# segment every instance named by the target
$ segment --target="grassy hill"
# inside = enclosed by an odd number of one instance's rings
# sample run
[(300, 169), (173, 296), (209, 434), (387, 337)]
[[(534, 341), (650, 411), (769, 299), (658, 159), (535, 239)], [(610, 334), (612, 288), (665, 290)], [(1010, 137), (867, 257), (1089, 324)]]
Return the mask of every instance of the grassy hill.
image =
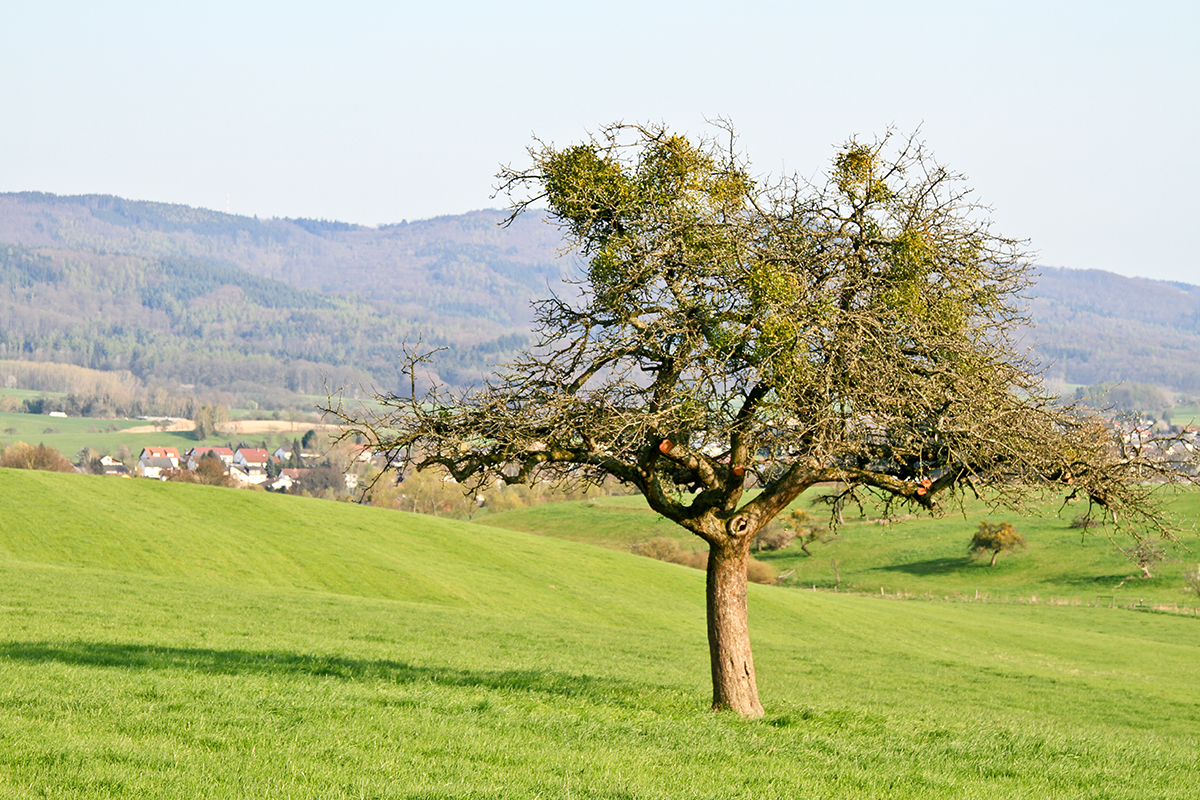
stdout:
[[(1071, 522), (1083, 509), (1053, 501), (1033, 506), (1029, 517), (994, 509), (979, 501), (968, 501), (963, 509), (936, 519), (913, 514), (889, 521), (881, 508), (866, 501), (863, 515), (847, 512), (844, 524), (821, 533), (823, 540), (809, 544), (810, 557), (795, 543), (781, 550), (753, 554), (777, 569), (784, 585), (846, 591), (991, 600), (1025, 601), (1039, 597), (1044, 601), (1094, 603), (1100, 595), (1116, 603), (1198, 604), (1195, 594), (1186, 592), (1181, 577), (1185, 564), (1193, 566), (1200, 557), (1194, 535), (1162, 547), (1163, 560), (1151, 568), (1156, 577), (1148, 580), (1113, 543), (1130, 549), (1133, 543), (1107, 528), (1071, 528)], [(677, 538), (685, 548), (702, 549), (703, 542), (652, 512), (639, 495), (535, 506), (482, 517), (483, 524), (620, 549), (658, 537)], [(1027, 550), (1000, 556), (995, 567), (968, 554), (968, 545), (980, 521), (1010, 521), (1027, 542)], [(1200, 492), (1163, 489), (1174, 495), (1170, 511), (1188, 529), (1200, 518)], [(817, 500), (824, 490), (814, 488), (792, 506), (808, 511), (811, 526), (825, 530), (829, 520), (829, 507)]]
[(751, 624), (767, 718), (753, 722), (707, 712), (707, 668), (701, 572), (575, 542), (343, 504), (185, 485), (0, 470), (0, 797), (585, 797), (608, 798), (749, 797), (1094, 798), (1193, 797), (1200, 758), (1197, 619), (1108, 608), (901, 601), (752, 585)]

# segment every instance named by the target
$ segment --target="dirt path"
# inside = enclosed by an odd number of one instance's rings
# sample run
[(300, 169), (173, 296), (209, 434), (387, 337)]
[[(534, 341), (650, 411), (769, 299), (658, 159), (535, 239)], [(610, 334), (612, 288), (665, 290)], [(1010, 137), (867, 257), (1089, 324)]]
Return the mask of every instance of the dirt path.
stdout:
[(165, 431), (175, 432), (178, 431), (189, 431), (194, 430), (195, 426), (194, 422), (190, 420), (180, 420), (163, 427), (153, 424), (139, 426), (123, 429), (121, 433), (153, 433)]
[(339, 426), (319, 423), (293, 422), (281, 420), (237, 420), (218, 424), (217, 428), (219, 432), (230, 434), (273, 433), (286, 432), (301, 435), (311, 429), (315, 429), (318, 433), (337, 432)]
[[(222, 423), (216, 426), (219, 433), (228, 435), (285, 432), (300, 435), (314, 428), (318, 433), (338, 432), (339, 428), (335, 425), (320, 423), (294, 422), (282, 420), (236, 420)], [(152, 424), (123, 429), (123, 433), (152, 433), (165, 431), (176, 432), (192, 431), (195, 427), (194, 422), (189, 420), (179, 420), (165, 427)]]

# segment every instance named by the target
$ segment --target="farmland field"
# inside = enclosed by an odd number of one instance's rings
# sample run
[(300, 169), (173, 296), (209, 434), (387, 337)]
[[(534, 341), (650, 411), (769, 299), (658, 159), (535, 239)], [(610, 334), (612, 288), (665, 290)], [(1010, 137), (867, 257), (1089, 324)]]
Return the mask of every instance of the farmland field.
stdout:
[[(1200, 618), (1117, 608), (1023, 603), (947, 603), (751, 586), (751, 626), (766, 717), (754, 722), (709, 712), (702, 573), (581, 543), (346, 504), (187, 485), (0, 470), (0, 797), (220, 797), (449, 797), (1192, 798), (1200, 768)], [(1011, 560), (1044, 558), (1032, 548)]]

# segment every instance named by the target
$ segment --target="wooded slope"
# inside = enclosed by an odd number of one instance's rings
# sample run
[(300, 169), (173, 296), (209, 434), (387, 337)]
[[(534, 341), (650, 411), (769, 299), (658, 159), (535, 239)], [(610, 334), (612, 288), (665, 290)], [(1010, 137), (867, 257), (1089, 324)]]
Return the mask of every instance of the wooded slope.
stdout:
[[(426, 345), (450, 347), (436, 362), (440, 379), (459, 386), (474, 382), (530, 341), (530, 300), (571, 289), (566, 283), (577, 264), (571, 256), (559, 257), (560, 233), (536, 214), (519, 217), (511, 227), (500, 227), (504, 212), (489, 210), (375, 228), (320, 220), (251, 218), (184, 206), (91, 195), (68, 197), (29, 192), (0, 195), (0, 357), (62, 361), (104, 369), (128, 368), (141, 378), (233, 390), (251, 385), (312, 394), (321, 372), (396, 389), (400, 341), (423, 336)], [(1200, 393), (1200, 286), (1127, 278), (1104, 271), (1045, 268), (1030, 292), (1030, 311), (1036, 326), (1026, 338), (1054, 382), (1089, 385), (1105, 381), (1145, 382), (1188, 393)]]

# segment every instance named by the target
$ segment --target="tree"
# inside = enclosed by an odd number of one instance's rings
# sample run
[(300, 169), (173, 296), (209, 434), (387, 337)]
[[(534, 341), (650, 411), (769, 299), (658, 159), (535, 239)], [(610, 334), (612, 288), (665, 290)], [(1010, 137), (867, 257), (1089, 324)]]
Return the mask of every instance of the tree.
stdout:
[(195, 424), (194, 435), (197, 440), (203, 441), (217, 432), (217, 425), (228, 420), (228, 411), (222, 405), (202, 405), (195, 411), (193, 419)]
[(210, 450), (202, 455), (198, 460), (195, 472), (196, 481), (206, 485), (228, 487), (232, 485), (232, 481), (229, 476), (225, 465), (214, 451)]
[(1194, 568), (1186, 568), (1183, 574), (1185, 587), (1185, 591), (1190, 590), (1200, 596), (1200, 565)]
[(1025, 548), (1026, 544), (1023, 538), (1008, 521), (997, 524), (981, 521), (975, 533), (969, 546), (969, 552), (976, 554), (991, 552), (992, 556), (989, 566), (994, 567), (998, 556), (1000, 552), (1011, 552)]
[(840, 149), (823, 186), (792, 178), (769, 183), (754, 179), (730, 129), (721, 126), (721, 139), (694, 141), (659, 127), (612, 125), (580, 144), (562, 148), (536, 143), (527, 168), (507, 168), (499, 176), (515, 216), (541, 201), (587, 263), (574, 291), (535, 303), (539, 341), (478, 390), (452, 393), (428, 381), (430, 353), (408, 347), (409, 396), (380, 395), (384, 413), (355, 413), (331, 399), (328, 410), (375, 450), (397, 453), (404, 469), (441, 467), (470, 490), (499, 481), (589, 483), (611, 475), (641, 492), (653, 510), (702, 538), (709, 549), (706, 596), (714, 708), (761, 716), (748, 630), (746, 581), (754, 534), (811, 486), (836, 485), (826, 497), (835, 514), (864, 490), (929, 510), (965, 491), (990, 491), (997, 502), (1018, 508), (1030, 492), (1059, 486), (1129, 523), (1161, 524), (1146, 488), (1128, 480), (1138, 469), (1157, 470), (1151, 459), (1121, 451), (1108, 428), (1051, 399), (1008, 337), (1021, 320), (1019, 293), (1031, 279), (1020, 243), (994, 234), (960, 177), (939, 165), (916, 140), (849, 141)]
[(1157, 567), (1156, 565), (1167, 559), (1167, 552), (1156, 542), (1143, 540), (1136, 542), (1131, 546), (1126, 548), (1119, 548), (1123, 554), (1141, 570), (1141, 577), (1145, 579), (1153, 579), (1154, 575), (1151, 569)]

